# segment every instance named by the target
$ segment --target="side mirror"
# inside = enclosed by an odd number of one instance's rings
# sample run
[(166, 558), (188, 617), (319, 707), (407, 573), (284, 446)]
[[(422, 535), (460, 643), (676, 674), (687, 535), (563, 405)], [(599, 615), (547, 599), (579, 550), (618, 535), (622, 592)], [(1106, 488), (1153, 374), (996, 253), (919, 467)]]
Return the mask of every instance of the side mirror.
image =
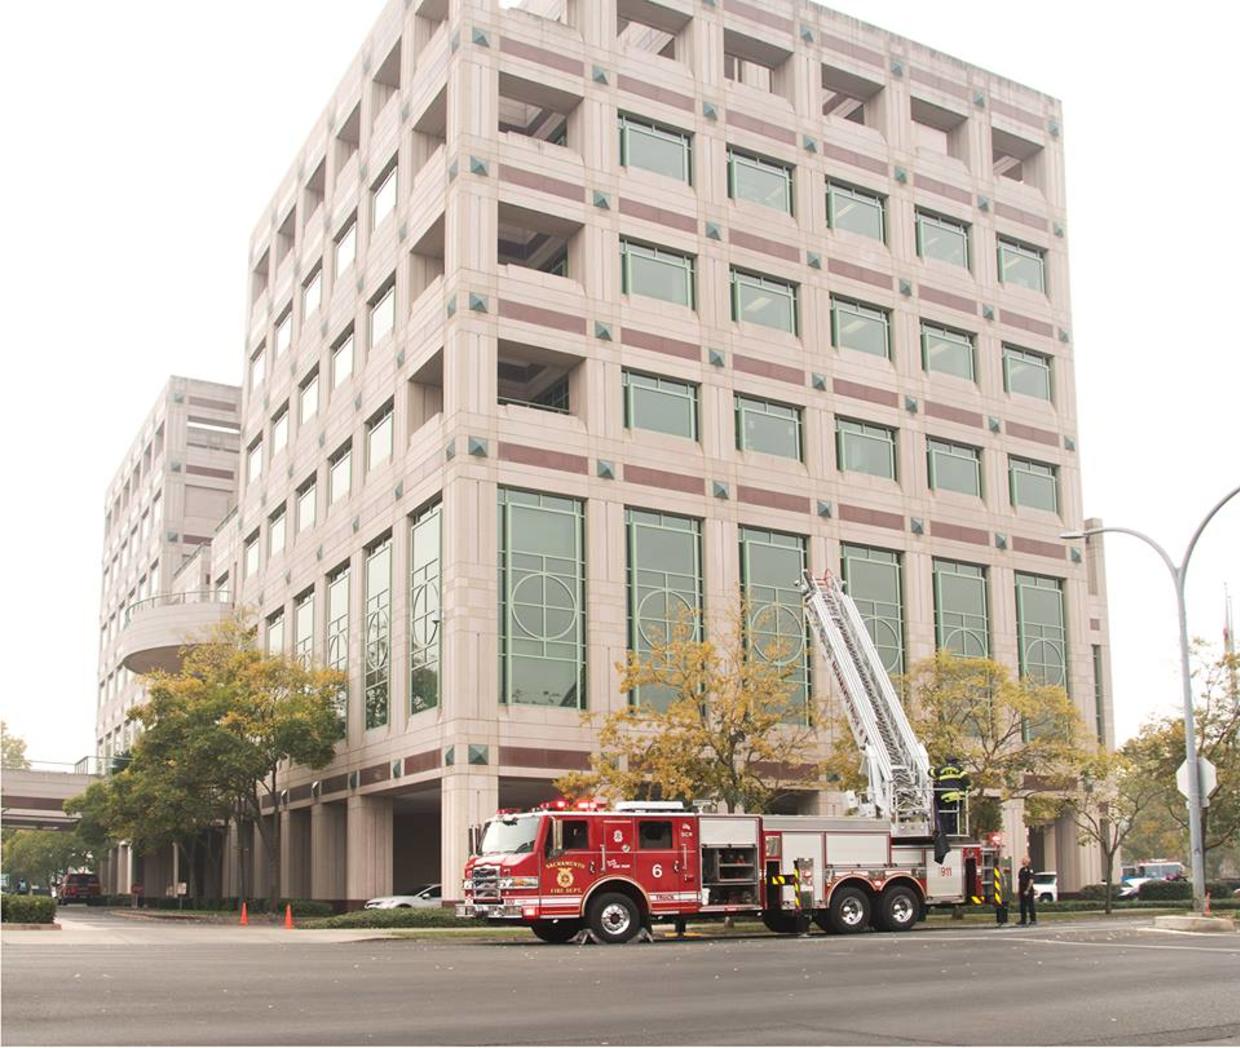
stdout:
[(480, 839), (480, 827), (476, 825), (471, 825), (468, 831), (468, 846), (470, 855), (475, 856), (479, 853)]

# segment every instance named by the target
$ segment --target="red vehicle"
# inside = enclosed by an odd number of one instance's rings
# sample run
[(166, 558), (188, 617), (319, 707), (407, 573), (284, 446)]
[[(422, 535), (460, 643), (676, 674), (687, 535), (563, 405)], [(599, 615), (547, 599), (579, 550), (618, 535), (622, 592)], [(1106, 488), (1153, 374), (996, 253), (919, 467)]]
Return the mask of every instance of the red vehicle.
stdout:
[(934, 861), (934, 840), (893, 839), (890, 822), (880, 819), (768, 815), (714, 815), (685, 810), (679, 803), (625, 802), (608, 811), (558, 802), (541, 811), (501, 813), (486, 824), (476, 855), (467, 862), (459, 915), (527, 925), (544, 942), (566, 942), (586, 927), (603, 943), (625, 943), (653, 922), (749, 915), (760, 917), (773, 932), (795, 933), (800, 900), (807, 902), (810, 918), (825, 930), (846, 934), (870, 927), (890, 931), (907, 930), (924, 917), (929, 906), (986, 901), (994, 850), (974, 842), (957, 842), (940, 863)]
[(60, 904), (66, 904), (72, 902), (82, 902), (89, 905), (90, 900), (101, 896), (101, 885), (98, 875), (93, 873), (68, 873), (61, 882), (58, 891), (58, 897)]

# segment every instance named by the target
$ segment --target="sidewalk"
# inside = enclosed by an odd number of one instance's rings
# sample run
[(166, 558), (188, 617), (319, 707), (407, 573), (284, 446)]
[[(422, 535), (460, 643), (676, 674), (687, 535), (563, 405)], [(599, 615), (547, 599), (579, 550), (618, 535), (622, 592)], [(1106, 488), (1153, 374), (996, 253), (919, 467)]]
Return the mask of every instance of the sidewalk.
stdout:
[(75, 946), (152, 945), (182, 944), (203, 945), (296, 941), (329, 944), (354, 942), (386, 937), (386, 930), (360, 929), (285, 929), (278, 924), (252, 924), (246, 928), (234, 923), (226, 924), (203, 921), (185, 921), (147, 920), (119, 917), (106, 920), (88, 920), (61, 912), (57, 918), (61, 931), (3, 931), (4, 945)]

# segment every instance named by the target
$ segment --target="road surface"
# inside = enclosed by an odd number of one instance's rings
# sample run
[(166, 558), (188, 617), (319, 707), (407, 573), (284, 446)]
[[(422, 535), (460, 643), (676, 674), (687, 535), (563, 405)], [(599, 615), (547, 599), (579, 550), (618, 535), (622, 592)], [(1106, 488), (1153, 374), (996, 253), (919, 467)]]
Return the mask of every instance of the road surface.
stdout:
[(623, 946), (552, 946), (525, 939), (502, 942), (327, 939), (315, 932), (157, 925), (73, 910), (68, 933), (4, 933), (2, 1044), (607, 1044), (1235, 1044), (1240, 1042), (1240, 936), (1155, 933), (1144, 920), (1091, 921), (1027, 929), (974, 927), (844, 937), (703, 939)]

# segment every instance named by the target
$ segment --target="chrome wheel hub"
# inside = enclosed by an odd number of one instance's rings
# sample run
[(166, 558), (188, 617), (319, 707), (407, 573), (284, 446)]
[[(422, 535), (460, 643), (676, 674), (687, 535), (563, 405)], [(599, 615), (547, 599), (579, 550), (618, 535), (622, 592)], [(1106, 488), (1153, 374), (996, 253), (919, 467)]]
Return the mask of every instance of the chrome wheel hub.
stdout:
[(631, 923), (631, 917), (627, 908), (617, 903), (613, 903), (606, 906), (602, 911), (600, 918), (601, 924), (608, 934), (615, 935), (620, 935), (627, 931)]

